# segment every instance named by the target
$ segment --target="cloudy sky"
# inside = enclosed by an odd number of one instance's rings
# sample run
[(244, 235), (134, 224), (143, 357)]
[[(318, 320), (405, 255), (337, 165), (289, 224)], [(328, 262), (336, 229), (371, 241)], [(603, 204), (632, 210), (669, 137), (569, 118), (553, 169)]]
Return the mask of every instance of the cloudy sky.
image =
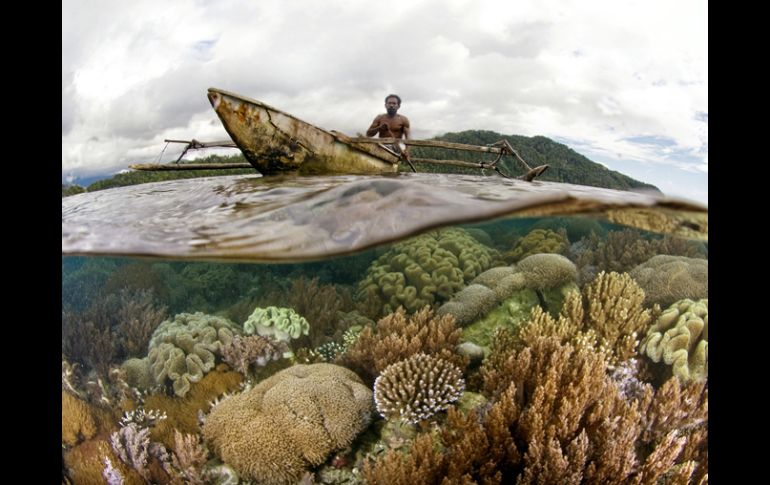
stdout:
[[(403, 97), (401, 113), (411, 118), (414, 138), (426, 138), (448, 132), (477, 128), (527, 136), (544, 135), (567, 145), (595, 161), (660, 188), (666, 194), (708, 204), (708, 0), (415, 0), (407, 2), (373, 2), (349, 0), (165, 1), (62, 0), (62, 181), (114, 173), (136, 162), (156, 162), (166, 139), (220, 140), (228, 138), (206, 97), (207, 88), (216, 87), (256, 98), (314, 124), (353, 135), (366, 129), (374, 116), (383, 111), (383, 96), (394, 91)], [(168, 148), (163, 161), (182, 151), (179, 144)]]

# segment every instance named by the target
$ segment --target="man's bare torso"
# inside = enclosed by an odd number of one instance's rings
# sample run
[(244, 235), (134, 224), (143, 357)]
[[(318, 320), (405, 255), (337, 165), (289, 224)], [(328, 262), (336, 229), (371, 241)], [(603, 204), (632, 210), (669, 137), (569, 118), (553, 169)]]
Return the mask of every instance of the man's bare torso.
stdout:
[(376, 116), (370, 127), (375, 128), (385, 122), (388, 126), (390, 131), (385, 128), (381, 128), (378, 133), (380, 138), (387, 137), (403, 138), (404, 130), (405, 126), (408, 129), (410, 125), (408, 118), (399, 114), (391, 117), (386, 113)]

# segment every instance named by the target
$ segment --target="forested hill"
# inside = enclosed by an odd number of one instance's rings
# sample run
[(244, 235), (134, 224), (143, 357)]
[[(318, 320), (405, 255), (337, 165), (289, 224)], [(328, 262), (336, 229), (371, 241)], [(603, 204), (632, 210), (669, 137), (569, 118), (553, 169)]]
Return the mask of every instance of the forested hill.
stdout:
[[(470, 130), (456, 133), (450, 133), (434, 138), (442, 141), (478, 145), (487, 145), (506, 139), (531, 167), (547, 164), (551, 167), (536, 180), (544, 180), (624, 190), (639, 189), (650, 189), (660, 192), (658, 188), (609, 169), (598, 163), (592, 161), (565, 145), (543, 136), (528, 137), (515, 135), (506, 135), (484, 130)], [(468, 161), (493, 161), (496, 155), (474, 152), (415, 147), (412, 150), (412, 156), (418, 158), (449, 159)], [(478, 169), (469, 169), (453, 166), (420, 164), (417, 171), (478, 173)], [(512, 156), (504, 156), (503, 161), (503, 172), (517, 176), (523, 173), (521, 165), (516, 162)], [(402, 165), (401, 170), (410, 170), (408, 165)]]

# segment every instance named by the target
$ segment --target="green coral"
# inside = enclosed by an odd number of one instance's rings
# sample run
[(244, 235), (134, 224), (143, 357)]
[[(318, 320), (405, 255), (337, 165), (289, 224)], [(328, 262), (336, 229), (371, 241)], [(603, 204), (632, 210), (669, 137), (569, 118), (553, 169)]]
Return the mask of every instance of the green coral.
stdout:
[(520, 324), (527, 321), (533, 307), (539, 304), (539, 300), (535, 290), (524, 288), (514, 292), (490, 312), (463, 329), (462, 340), (472, 342), (483, 347), (490, 346), (495, 331), (501, 327), (513, 330)]
[(650, 329), (640, 348), (640, 352), (656, 362), (662, 361), (672, 366), (673, 375), (677, 376), (682, 382), (706, 380), (708, 372), (708, 298), (695, 301), (688, 299), (683, 299), (675, 303), (663, 312)]
[(149, 369), (155, 383), (161, 385), (170, 379), (175, 394), (183, 398), (189, 390), (191, 383), (197, 382), (215, 366), (217, 356), (221, 356), (222, 346), (230, 343), (234, 335), (240, 333), (238, 326), (225, 318), (203, 314), (202, 312), (177, 314), (174, 318), (161, 323), (150, 340), (148, 360)]
[(516, 242), (512, 250), (508, 252), (504, 255), (506, 261), (517, 262), (533, 254), (546, 253), (554, 253), (561, 254), (566, 250), (569, 244), (565, 236), (549, 229), (536, 229), (531, 231), (525, 236)]
[(288, 342), (293, 339), (297, 339), (302, 335), (308, 335), (310, 326), (307, 320), (298, 314), (292, 308), (286, 308), (271, 306), (266, 308), (257, 307), (244, 324), (244, 332), (247, 334), (257, 334), (261, 336), (272, 338), (276, 340)]
[(401, 306), (411, 313), (415, 312), (425, 306), (448, 299), (468, 282), (497, 262), (498, 258), (497, 251), (481, 244), (464, 229), (452, 228), (427, 233), (407, 241), (395, 244), (392, 249), (387, 252), (370, 265), (365, 278), (359, 285), (359, 297), (374, 297), (382, 306), (383, 314), (391, 313)]

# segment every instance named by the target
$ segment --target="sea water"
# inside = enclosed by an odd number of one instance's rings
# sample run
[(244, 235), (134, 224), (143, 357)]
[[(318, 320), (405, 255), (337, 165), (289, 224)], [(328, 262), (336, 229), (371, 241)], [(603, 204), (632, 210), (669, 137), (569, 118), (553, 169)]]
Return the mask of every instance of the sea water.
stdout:
[[(707, 419), (707, 295), (708, 210), (694, 203), (645, 194), (545, 182), (525, 182), (494, 177), (402, 174), (385, 177), (338, 176), (305, 178), (218, 177), (147, 184), (76, 195), (62, 200), (62, 427), (63, 479), (72, 483), (332, 483), (394, 483), (407, 477), (415, 483), (440, 483), (438, 476), (535, 480), (555, 479), (547, 464), (570, 463), (563, 475), (593, 483), (596, 467), (625, 463), (609, 476), (620, 482), (642, 476), (665, 449), (672, 457), (661, 465), (663, 477), (707, 478)], [(585, 401), (568, 430), (534, 429), (525, 416), (535, 410), (536, 386), (515, 398), (521, 412), (508, 415), (509, 450), (485, 465), (459, 455), (470, 453), (448, 436), (461, 425), (447, 414), (452, 407), (474, 416), (488, 442), (494, 434), (491, 417), (511, 395), (492, 391), (490, 374), (516, 368), (494, 363), (504, 356), (512, 362), (529, 352), (543, 359), (542, 381), (558, 373), (578, 372), (544, 353), (582, 350), (600, 356), (606, 390)], [(418, 353), (447, 357), (435, 366), (454, 366), (463, 386), (446, 405), (427, 406), (423, 419), (413, 420), (403, 406), (419, 407), (421, 397), (404, 396), (400, 415), (386, 410), (386, 391), (374, 384), (382, 373), (397, 383), (422, 370), (413, 358)], [(609, 428), (590, 420), (616, 390), (629, 405), (647, 409), (616, 414), (638, 432), (623, 456), (607, 456), (598, 443)], [(261, 409), (259, 403), (226, 421), (252, 434), (206, 429), (207, 416), (217, 420), (248, 393), (278, 394), (280, 386), (297, 386)], [(361, 386), (359, 407), (339, 403), (327, 394), (342, 377), (314, 377), (296, 369), (328, 364)], [(654, 427), (650, 399), (663, 403), (673, 389), (696, 396), (696, 405), (681, 406), (677, 425)], [(553, 320), (551, 351), (523, 336), (522, 329), (544, 314)], [(436, 402), (440, 393), (429, 368), (421, 379), (403, 383), (401, 394), (423, 390)], [(586, 316), (579, 330), (559, 319), (566, 301), (583, 305)], [(575, 398), (562, 390), (540, 388), (553, 399), (552, 425)], [(415, 470), (399, 455), (431, 455), (432, 467)], [(385, 356), (376, 341), (413, 339)], [(501, 328), (519, 346), (513, 354), (502, 348)], [(661, 349), (656, 362), (652, 342), (685, 340), (689, 341)], [(419, 447), (419, 436), (433, 436), (435, 455)], [(538, 451), (545, 436), (562, 458)], [(676, 311), (680, 323), (663, 324), (660, 317)], [(450, 469), (447, 456), (462, 464), (464, 471)], [(426, 320), (451, 319), (440, 328)], [(432, 330), (409, 328), (410, 320)], [(259, 447), (284, 451), (253, 453)], [(369, 350), (355, 341), (367, 338)], [(399, 371), (402, 362), (416, 369)]]

